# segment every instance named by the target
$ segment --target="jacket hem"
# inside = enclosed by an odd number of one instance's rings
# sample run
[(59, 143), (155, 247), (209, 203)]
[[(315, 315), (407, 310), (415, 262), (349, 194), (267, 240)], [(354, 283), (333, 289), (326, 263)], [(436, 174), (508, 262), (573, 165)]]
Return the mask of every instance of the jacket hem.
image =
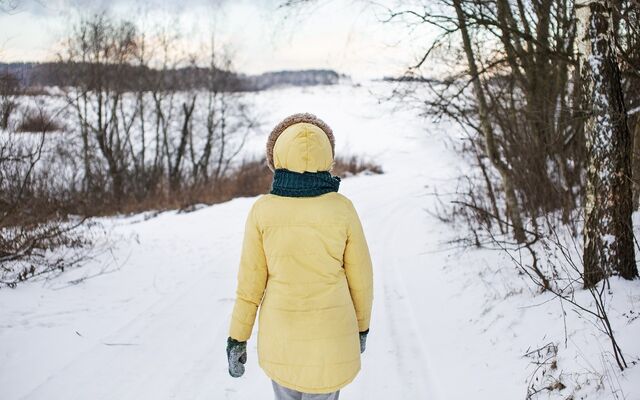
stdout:
[(361, 368), (360, 366), (348, 379), (337, 385), (329, 387), (318, 388), (316, 387), (313, 388), (296, 385), (292, 383), (283, 380), (276, 376), (272, 373), (259, 361), (260, 366), (268, 377), (280, 385), (286, 388), (309, 394), (322, 394), (335, 392), (345, 387), (353, 381), (356, 378)]

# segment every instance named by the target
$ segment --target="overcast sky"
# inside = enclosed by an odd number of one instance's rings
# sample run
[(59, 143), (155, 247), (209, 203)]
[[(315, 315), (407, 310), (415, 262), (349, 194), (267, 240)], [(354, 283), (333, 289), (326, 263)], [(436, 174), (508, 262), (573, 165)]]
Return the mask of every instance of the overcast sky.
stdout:
[(232, 50), (235, 68), (240, 72), (253, 73), (283, 69), (328, 68), (360, 77), (372, 77), (400, 73), (415, 60), (421, 49), (420, 43), (425, 41), (423, 32), (410, 32), (403, 24), (384, 24), (379, 21), (384, 15), (384, 9), (369, 2), (358, 0), (343, 0), (321, 1), (322, 5), (309, 7), (293, 14), (277, 8), (281, 0), (148, 0), (141, 2), (118, 0), (13, 0), (19, 4), (17, 9), (9, 13), (0, 12), (0, 61), (43, 61), (52, 59), (58, 44), (80, 17), (105, 10), (114, 16), (129, 18), (147, 27), (158, 23), (170, 26), (180, 26), (183, 36), (180, 46), (187, 52), (197, 51), (196, 43), (207, 38), (211, 30), (215, 31), (216, 40)]

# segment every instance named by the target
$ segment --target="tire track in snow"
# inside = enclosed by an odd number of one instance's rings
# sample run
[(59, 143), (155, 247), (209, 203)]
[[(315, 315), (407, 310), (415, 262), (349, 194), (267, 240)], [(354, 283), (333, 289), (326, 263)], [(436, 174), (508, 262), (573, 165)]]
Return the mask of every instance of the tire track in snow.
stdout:
[(442, 398), (429, 365), (428, 348), (425, 344), (426, 336), (419, 328), (414, 308), (410, 301), (402, 276), (401, 254), (411, 254), (414, 249), (406, 241), (406, 237), (412, 233), (408, 228), (414, 225), (415, 209), (410, 207), (415, 203), (407, 204), (407, 194), (416, 188), (404, 187), (404, 183), (384, 175), (376, 178), (373, 186), (382, 185), (395, 186), (385, 196), (366, 196), (367, 190), (360, 190), (356, 197), (362, 197), (361, 202), (356, 198), (355, 203), (364, 222), (374, 265), (374, 302), (371, 332), (367, 349), (363, 357), (363, 370), (353, 386), (345, 388), (345, 399), (357, 397), (361, 399), (420, 399), (437, 400)]
[(409, 233), (404, 229), (411, 224), (408, 218), (412, 218), (413, 212), (406, 212), (406, 204), (399, 203), (394, 206), (392, 211), (385, 216), (381, 225), (388, 228), (380, 231), (385, 233), (384, 243), (387, 250), (380, 269), (383, 273), (383, 281), (386, 301), (387, 317), (391, 319), (390, 324), (392, 340), (397, 347), (398, 362), (401, 367), (402, 375), (399, 380), (404, 388), (402, 398), (427, 399), (438, 400), (437, 388), (430, 372), (428, 354), (424, 345), (425, 334), (419, 329), (416, 316), (401, 275), (402, 266), (399, 262), (399, 254), (410, 250), (405, 247), (402, 239)]

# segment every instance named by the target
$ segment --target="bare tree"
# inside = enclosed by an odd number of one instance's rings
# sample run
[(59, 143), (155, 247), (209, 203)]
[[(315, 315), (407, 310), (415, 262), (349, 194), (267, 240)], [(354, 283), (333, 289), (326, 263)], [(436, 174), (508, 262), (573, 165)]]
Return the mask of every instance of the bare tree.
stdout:
[(197, 98), (195, 94), (189, 98), (187, 102), (183, 102), (182, 107), (182, 126), (179, 138), (179, 143), (173, 154), (173, 161), (171, 158), (171, 154), (167, 154), (167, 158), (170, 162), (169, 177), (170, 187), (173, 192), (180, 190), (180, 183), (182, 176), (182, 168), (187, 149), (187, 146), (189, 139), (192, 135), (192, 118)]
[(520, 210), (514, 187), (511, 180), (509, 168), (503, 161), (498, 151), (493, 129), (492, 124), (489, 118), (489, 112), (484, 90), (480, 79), (476, 59), (467, 28), (467, 20), (460, 0), (453, 0), (453, 4), (455, 9), (462, 40), (473, 85), (475, 97), (478, 109), (478, 116), (480, 123), (480, 130), (484, 138), (485, 150), (488, 157), (493, 166), (499, 171), (506, 195), (507, 209), (513, 225), (515, 238), (518, 242), (522, 243), (526, 241)]
[[(191, 152), (193, 179), (197, 182), (208, 183), (210, 177), (211, 159), (214, 149), (218, 129), (224, 132), (225, 124), (224, 90), (228, 88), (223, 87), (224, 79), (223, 67), (229, 69), (230, 63), (226, 58), (221, 57), (217, 53), (215, 38), (212, 35), (209, 52), (209, 62), (207, 68), (206, 95), (206, 107), (207, 111), (206, 122), (206, 133), (202, 153), (199, 157), (195, 154), (193, 143), (191, 140)], [(220, 58), (224, 59), (222, 67), (218, 64)], [(222, 104), (221, 108), (218, 104)], [(224, 137), (224, 133), (220, 136)], [(219, 171), (218, 167), (215, 171)], [(224, 153), (223, 148), (221, 152)]]
[(131, 69), (130, 64), (136, 53), (136, 29), (134, 25), (126, 21), (115, 23), (104, 14), (98, 14), (89, 19), (82, 20), (76, 31), (68, 42), (67, 56), (67, 64), (79, 64), (80, 72), (76, 77), (76, 86), (68, 96), (70, 103), (74, 106), (79, 120), (84, 149), (86, 179), (90, 181), (92, 176), (90, 156), (92, 152), (92, 139), (97, 145), (97, 149), (107, 167), (107, 172), (110, 177), (112, 194), (116, 202), (121, 201), (124, 194), (125, 176), (131, 157), (127, 143), (133, 117), (126, 118), (122, 103), (128, 89), (127, 74)]
[(19, 93), (19, 88), (20, 86), (17, 78), (9, 73), (7, 72), (0, 74), (0, 129), (8, 129), (10, 117), (17, 107), (16, 97)]

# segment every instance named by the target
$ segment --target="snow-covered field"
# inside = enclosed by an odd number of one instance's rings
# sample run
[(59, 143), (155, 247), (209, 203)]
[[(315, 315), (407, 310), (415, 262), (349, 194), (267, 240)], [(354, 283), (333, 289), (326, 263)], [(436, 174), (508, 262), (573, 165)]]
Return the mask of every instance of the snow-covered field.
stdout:
[[(367, 87), (338, 86), (306, 89), (292, 88), (262, 92), (252, 100), (265, 120), (261, 130), (251, 137), (246, 152), (261, 152), (269, 127), (291, 112), (311, 111), (327, 121), (335, 130), (338, 154), (361, 154), (381, 164), (386, 174), (343, 179), (340, 191), (352, 199), (363, 222), (374, 262), (375, 296), (371, 330), (360, 376), (342, 392), (341, 399), (524, 400), (527, 384), (536, 367), (525, 354), (550, 342), (558, 346), (557, 369), (549, 372), (568, 388), (543, 393), (539, 398), (640, 400), (640, 366), (632, 367), (619, 376), (609, 357), (600, 355), (610, 346), (592, 324), (548, 294), (538, 295), (512, 265), (506, 255), (490, 250), (458, 250), (446, 244), (457, 232), (429, 214), (436, 201), (429, 193), (449, 190), (461, 164), (442, 139), (456, 128), (444, 123), (435, 124), (417, 117), (415, 111), (393, 111), (393, 105), (372, 95)], [(167, 399), (272, 399), (270, 382), (258, 367), (255, 336), (250, 340), (247, 373), (237, 380), (227, 374), (225, 347), (245, 215), (254, 199), (242, 198), (189, 213), (166, 212), (152, 218), (143, 215), (99, 220), (109, 233), (110, 243), (97, 243), (103, 250), (84, 267), (69, 271), (54, 279), (26, 283), (13, 290), (0, 289), (0, 399), (86, 400)], [(638, 363), (640, 347), (640, 282), (613, 281), (609, 312), (628, 362)]]

